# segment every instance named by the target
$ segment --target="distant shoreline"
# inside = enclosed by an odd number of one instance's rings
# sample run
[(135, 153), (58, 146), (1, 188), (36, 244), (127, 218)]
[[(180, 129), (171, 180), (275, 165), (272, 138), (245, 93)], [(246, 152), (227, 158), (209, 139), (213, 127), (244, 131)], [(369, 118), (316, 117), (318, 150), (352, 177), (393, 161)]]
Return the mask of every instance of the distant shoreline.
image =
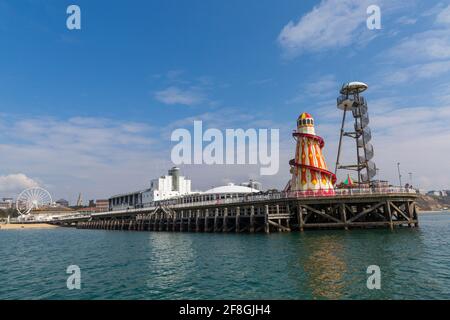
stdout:
[(30, 229), (49, 229), (58, 228), (58, 226), (44, 223), (37, 223), (33, 224), (0, 224), (0, 231), (3, 230), (11, 230)]

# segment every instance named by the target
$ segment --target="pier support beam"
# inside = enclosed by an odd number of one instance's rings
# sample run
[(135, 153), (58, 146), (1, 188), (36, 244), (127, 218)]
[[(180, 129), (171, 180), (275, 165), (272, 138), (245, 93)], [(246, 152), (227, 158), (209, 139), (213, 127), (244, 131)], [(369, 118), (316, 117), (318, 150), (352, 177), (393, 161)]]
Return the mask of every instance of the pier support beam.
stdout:
[(236, 210), (235, 227), (235, 232), (238, 233), (241, 231), (240, 228), (240, 207), (237, 207)]
[(187, 227), (187, 231), (190, 232), (191, 230), (191, 216), (192, 210), (189, 210), (188, 213), (188, 218)]
[(250, 233), (254, 233), (255, 231), (255, 208), (252, 204), (250, 211), (251, 209), (250, 214), (250, 222), (249, 231)]
[(214, 224), (213, 231), (216, 232), (218, 231), (218, 223), (219, 209), (217, 208), (215, 209)]
[(223, 223), (222, 228), (222, 232), (228, 232), (228, 208), (224, 208)]
[(345, 230), (348, 230), (347, 219), (346, 212), (346, 208), (344, 203), (343, 203), (339, 205), (339, 207), (341, 219), (345, 225)]
[(394, 226), (393, 225), (393, 221), (391, 209), (390, 202), (388, 201), (386, 201), (385, 206), (385, 208), (389, 218), (389, 225), (391, 230), (393, 230)]
[(204, 232), (209, 232), (208, 223), (209, 213), (209, 209), (205, 209), (204, 225)]
[(298, 202), (297, 208), (297, 212), (299, 227), (299, 231), (303, 232), (304, 230), (304, 226), (303, 213), (303, 209)]
[(194, 231), (199, 232), (200, 232), (200, 210), (197, 210), (196, 213), (196, 230)]

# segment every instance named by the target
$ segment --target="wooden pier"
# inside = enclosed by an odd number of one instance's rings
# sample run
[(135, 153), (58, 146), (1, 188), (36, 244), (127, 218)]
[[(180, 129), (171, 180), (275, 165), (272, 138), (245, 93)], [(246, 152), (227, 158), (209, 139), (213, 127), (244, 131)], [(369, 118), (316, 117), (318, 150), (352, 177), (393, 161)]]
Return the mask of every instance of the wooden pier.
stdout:
[(86, 229), (183, 232), (216, 232), (231, 233), (280, 232), (303, 231), (307, 229), (345, 229), (382, 227), (386, 228), (405, 227), (418, 227), (418, 214), (415, 203), (417, 195), (413, 193), (372, 193), (374, 194), (350, 195), (341, 194), (336, 196), (318, 197), (290, 197), (272, 196), (264, 198), (230, 201), (226, 203), (214, 202), (193, 204), (165, 205), (149, 208), (114, 211), (98, 214), (93, 214), (88, 217), (78, 217), (62, 219), (54, 223)]

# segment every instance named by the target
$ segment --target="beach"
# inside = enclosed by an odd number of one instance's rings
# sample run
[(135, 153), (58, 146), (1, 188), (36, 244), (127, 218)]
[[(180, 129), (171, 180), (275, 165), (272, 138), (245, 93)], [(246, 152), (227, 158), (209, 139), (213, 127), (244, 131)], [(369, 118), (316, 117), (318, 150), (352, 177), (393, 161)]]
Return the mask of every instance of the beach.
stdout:
[(0, 224), (0, 230), (8, 230), (27, 229), (43, 229), (56, 228), (59, 226), (43, 223), (36, 223), (34, 224)]

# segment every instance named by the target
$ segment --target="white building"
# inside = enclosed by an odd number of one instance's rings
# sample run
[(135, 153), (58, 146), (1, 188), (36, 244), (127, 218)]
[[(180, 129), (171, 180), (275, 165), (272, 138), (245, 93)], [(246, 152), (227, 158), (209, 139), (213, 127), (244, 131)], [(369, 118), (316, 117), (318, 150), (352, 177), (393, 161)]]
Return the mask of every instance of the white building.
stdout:
[(144, 205), (154, 201), (169, 199), (175, 197), (187, 195), (191, 193), (191, 180), (187, 179), (183, 176), (180, 176), (180, 169), (175, 167), (168, 171), (168, 175), (163, 176), (159, 178), (152, 180), (151, 183), (150, 189), (143, 192), (142, 197), (142, 201)]
[(182, 197), (178, 197), (168, 201), (169, 204), (183, 204), (190, 203), (209, 202), (213, 202), (217, 204), (222, 203), (228, 199), (233, 199), (249, 197), (261, 193), (261, 191), (250, 187), (236, 185), (230, 182), (228, 185), (216, 187), (213, 188), (204, 192), (192, 193), (186, 196)]
[(445, 190), (441, 190), (435, 191), (437, 190), (432, 190), (427, 193), (427, 195), (441, 197), (445, 197), (447, 196), (447, 192)]
[(191, 181), (185, 177), (180, 175), (180, 168), (175, 167), (169, 170), (168, 175), (166, 175), (151, 181), (150, 188), (145, 190), (124, 194), (114, 196), (109, 199), (109, 206), (110, 210), (119, 210), (123, 209), (145, 207), (150, 205), (153, 201), (164, 200), (176, 197), (187, 195), (191, 193)]
[(13, 208), (14, 204), (14, 200), (11, 198), (3, 198), (1, 202), (0, 203), (0, 210), (5, 210)]
[(239, 197), (255, 193), (259, 193), (261, 191), (260, 190), (253, 188), (245, 186), (241, 186), (233, 184), (234, 183), (230, 183), (227, 185), (213, 188), (204, 192), (203, 195), (211, 195), (215, 196), (214, 199), (225, 199)]

